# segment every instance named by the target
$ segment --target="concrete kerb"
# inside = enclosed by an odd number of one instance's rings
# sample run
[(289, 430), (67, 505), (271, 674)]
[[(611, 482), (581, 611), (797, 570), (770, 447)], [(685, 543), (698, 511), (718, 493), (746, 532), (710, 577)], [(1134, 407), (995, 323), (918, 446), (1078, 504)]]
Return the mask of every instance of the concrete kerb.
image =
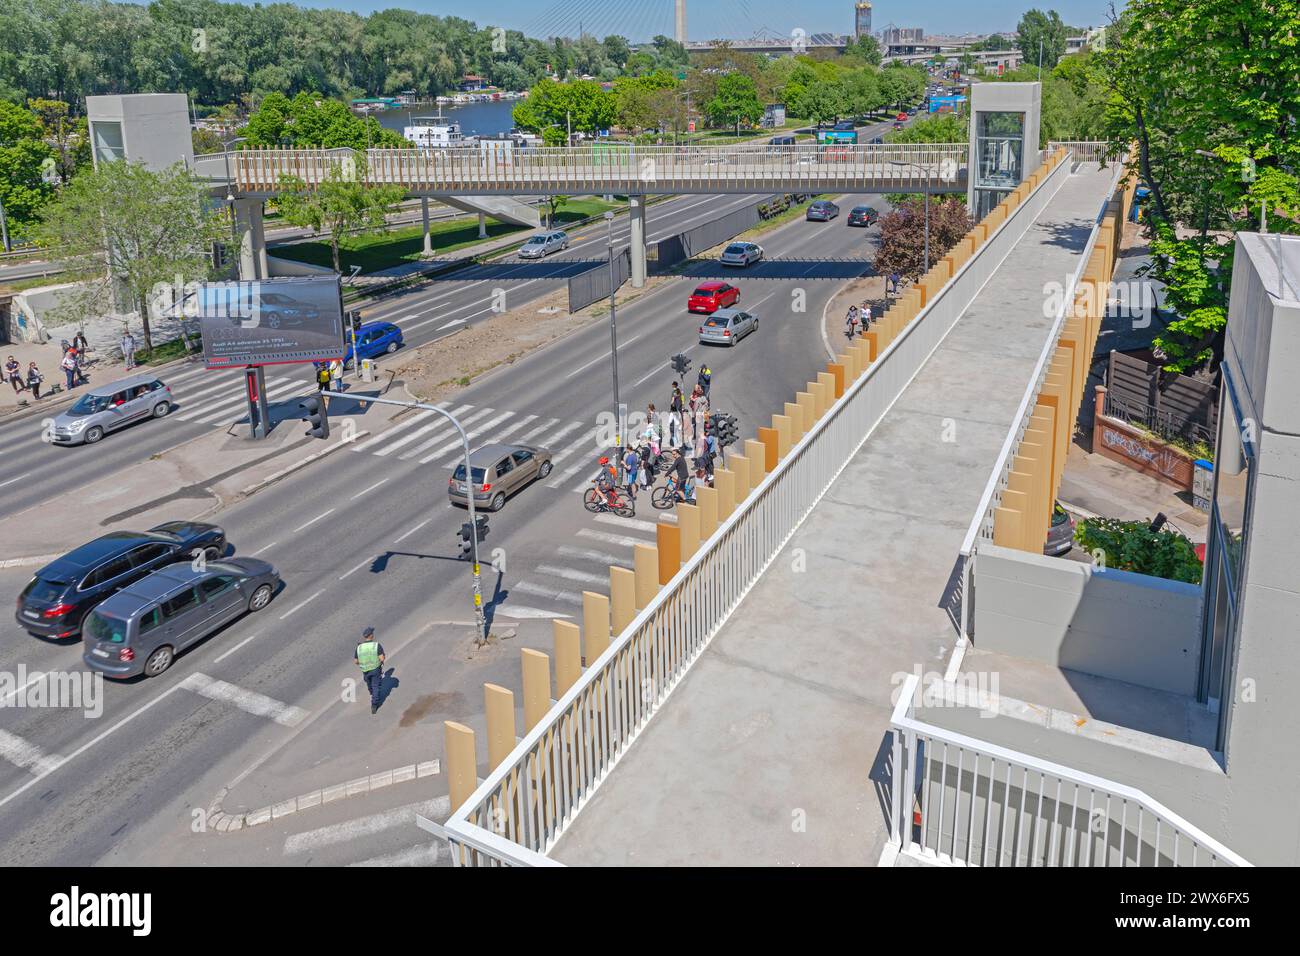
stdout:
[(351, 444), (370, 435), (369, 429), (358, 432), (348, 441), (340, 441), (293, 463), (288, 466), (241, 490), (238, 495), (239, 498), (246, 498), (271, 485), (341, 448), (346, 447)]

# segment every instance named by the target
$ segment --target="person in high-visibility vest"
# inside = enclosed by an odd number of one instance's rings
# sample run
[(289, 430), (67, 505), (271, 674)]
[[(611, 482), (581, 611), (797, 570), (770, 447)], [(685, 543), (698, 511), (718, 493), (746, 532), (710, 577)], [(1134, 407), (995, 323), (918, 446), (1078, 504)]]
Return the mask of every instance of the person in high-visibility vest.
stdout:
[(361, 669), (363, 678), (371, 694), (371, 715), (377, 712), (380, 702), (385, 654), (382, 646), (374, 637), (374, 627), (367, 627), (363, 630), (362, 641), (357, 644), (353, 660)]

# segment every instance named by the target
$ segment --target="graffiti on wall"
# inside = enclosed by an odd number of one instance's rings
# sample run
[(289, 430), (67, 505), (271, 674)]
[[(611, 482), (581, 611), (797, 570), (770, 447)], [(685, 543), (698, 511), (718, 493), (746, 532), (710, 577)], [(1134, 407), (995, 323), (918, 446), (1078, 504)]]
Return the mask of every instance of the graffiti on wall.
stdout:
[(1131, 460), (1142, 467), (1151, 469), (1174, 482), (1185, 485), (1189, 480), (1187, 459), (1165, 446), (1151, 443), (1103, 424), (1101, 428), (1102, 441), (1105, 447)]

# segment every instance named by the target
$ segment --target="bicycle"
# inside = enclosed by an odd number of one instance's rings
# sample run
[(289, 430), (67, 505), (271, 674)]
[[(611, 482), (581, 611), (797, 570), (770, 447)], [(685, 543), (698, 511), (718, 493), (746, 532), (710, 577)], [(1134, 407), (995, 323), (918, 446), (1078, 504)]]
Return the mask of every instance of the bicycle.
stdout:
[[(677, 502), (677, 481), (675, 475), (670, 475), (665, 484), (657, 487), (651, 492), (651, 503), (654, 508), (661, 510), (672, 508)], [(693, 488), (688, 481), (687, 490), (685, 496), (685, 503), (693, 503)]]
[(593, 513), (608, 511), (623, 517), (632, 517), (635, 513), (635, 504), (621, 488), (603, 486), (598, 478), (591, 481), (592, 486), (584, 494), (583, 502), (586, 510)]

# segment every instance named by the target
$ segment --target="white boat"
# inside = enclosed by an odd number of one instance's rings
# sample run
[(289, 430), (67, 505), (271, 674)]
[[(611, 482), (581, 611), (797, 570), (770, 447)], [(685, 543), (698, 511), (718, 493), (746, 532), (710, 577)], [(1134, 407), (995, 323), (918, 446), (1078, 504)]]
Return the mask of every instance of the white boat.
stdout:
[(459, 124), (440, 115), (435, 116), (421, 117), (413, 117), (411, 125), (405, 127), (403, 133), (405, 139), (421, 149), (439, 149), (472, 145), (475, 137), (464, 137)]

